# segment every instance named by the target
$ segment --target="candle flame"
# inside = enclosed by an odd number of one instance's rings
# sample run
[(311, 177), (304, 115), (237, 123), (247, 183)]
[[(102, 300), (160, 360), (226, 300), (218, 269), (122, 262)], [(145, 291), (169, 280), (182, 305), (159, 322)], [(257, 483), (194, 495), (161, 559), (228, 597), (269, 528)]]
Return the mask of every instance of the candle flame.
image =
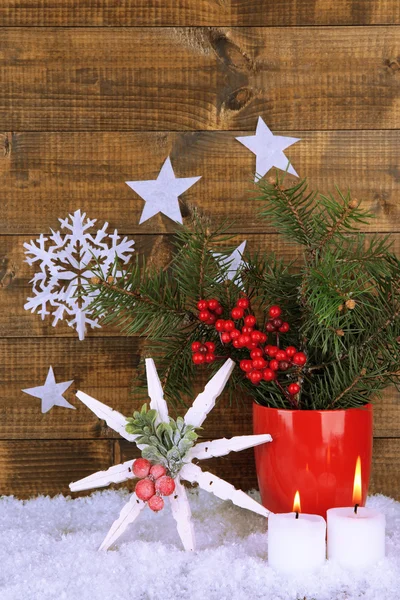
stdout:
[(362, 488), (361, 465), (361, 460), (360, 456), (358, 456), (355, 469), (354, 483), (353, 492), (353, 505), (358, 505), (361, 503), (362, 495)]
[(302, 512), (301, 511), (300, 495), (298, 490), (297, 490), (294, 497), (293, 508), (293, 512), (298, 513)]

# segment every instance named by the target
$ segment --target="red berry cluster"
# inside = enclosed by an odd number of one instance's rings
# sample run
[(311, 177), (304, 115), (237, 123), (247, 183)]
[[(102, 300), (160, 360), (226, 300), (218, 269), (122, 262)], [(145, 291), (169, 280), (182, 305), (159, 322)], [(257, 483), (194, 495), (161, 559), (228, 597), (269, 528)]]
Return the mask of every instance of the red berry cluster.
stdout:
[(171, 495), (175, 489), (175, 484), (174, 480), (166, 474), (166, 470), (163, 465), (157, 464), (152, 466), (148, 459), (140, 458), (134, 461), (132, 469), (133, 473), (139, 480), (135, 487), (135, 492), (138, 498), (147, 503), (150, 509), (157, 512), (164, 508), (164, 501), (162, 497)]
[[(256, 385), (263, 381), (275, 381), (279, 371), (286, 371), (292, 367), (303, 367), (308, 359), (303, 352), (298, 352), (294, 346), (290, 346), (285, 349), (279, 348), (279, 334), (287, 333), (290, 329), (290, 325), (281, 318), (282, 312), (280, 306), (274, 305), (269, 308), (266, 334), (256, 328), (256, 317), (250, 313), (250, 303), (248, 297), (240, 297), (230, 314), (231, 319), (216, 319), (215, 315), (223, 315), (223, 309), (217, 300), (200, 300), (197, 305), (200, 311), (199, 318), (207, 324), (214, 325), (219, 334), (222, 344), (232, 344), (235, 349), (247, 348), (250, 352), (250, 358), (241, 360), (240, 367), (246, 374), (247, 378)], [(193, 363), (198, 364), (215, 361), (215, 345), (211, 342), (194, 342), (192, 345)], [(286, 391), (290, 396), (294, 396), (300, 392), (300, 385), (296, 383), (290, 383)], [(276, 334), (276, 345), (266, 344), (269, 334)], [(236, 322), (241, 321), (240, 326)]]
[(198, 341), (194, 341), (191, 346), (192, 352), (192, 359), (194, 364), (199, 365), (205, 363), (210, 363), (214, 362), (216, 358), (215, 353), (215, 344), (212, 342), (207, 342), (203, 343)]
[[(289, 346), (284, 350), (275, 345), (266, 345), (264, 349), (260, 348), (253, 349), (250, 353), (251, 360), (241, 360), (240, 367), (246, 374), (246, 376), (252, 383), (257, 385), (261, 380), (270, 381), (277, 380), (277, 371), (286, 371), (293, 366), (303, 366), (306, 362), (306, 355), (302, 352), (298, 352), (294, 346)], [(300, 387), (296, 382), (288, 386), (287, 390), (290, 395), (295, 395), (300, 392)], [(267, 361), (264, 356), (268, 359)]]
[(266, 332), (271, 333), (275, 332), (278, 333), (287, 333), (290, 329), (289, 323), (285, 322), (281, 317), (281, 308), (276, 305), (272, 305), (269, 310), (269, 316), (270, 318), (266, 324)]
[(197, 307), (199, 311), (198, 318), (202, 321), (208, 325), (213, 325), (216, 321), (218, 316), (223, 315), (223, 309), (218, 300), (214, 299), (208, 300), (198, 300)]
[[(249, 309), (250, 303), (246, 297), (242, 297), (238, 299), (235, 307), (231, 311), (231, 319), (226, 320), (218, 319), (215, 324), (215, 328), (220, 334), (222, 343), (226, 344), (231, 343), (237, 349), (246, 347), (251, 350), (257, 348), (259, 344), (265, 343), (268, 339), (266, 334), (254, 328), (256, 324), (256, 319), (254, 315), (250, 314), (245, 315), (245, 311)], [(236, 326), (234, 321), (240, 320), (243, 319), (243, 324), (240, 329)]]

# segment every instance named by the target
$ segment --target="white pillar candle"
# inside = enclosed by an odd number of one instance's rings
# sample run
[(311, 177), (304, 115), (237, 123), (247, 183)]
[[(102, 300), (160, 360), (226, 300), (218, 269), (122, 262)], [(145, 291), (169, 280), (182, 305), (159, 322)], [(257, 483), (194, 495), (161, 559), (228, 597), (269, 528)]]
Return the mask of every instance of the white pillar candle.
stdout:
[(269, 565), (280, 572), (291, 573), (314, 570), (322, 565), (326, 558), (326, 523), (323, 517), (316, 515), (293, 513), (274, 514), (270, 513), (268, 520), (268, 557)]
[(358, 507), (356, 514), (353, 507), (344, 508), (332, 508), (327, 511), (328, 535), (328, 559), (337, 562), (342, 566), (354, 569), (369, 567), (385, 557), (385, 516), (377, 511), (370, 508)]

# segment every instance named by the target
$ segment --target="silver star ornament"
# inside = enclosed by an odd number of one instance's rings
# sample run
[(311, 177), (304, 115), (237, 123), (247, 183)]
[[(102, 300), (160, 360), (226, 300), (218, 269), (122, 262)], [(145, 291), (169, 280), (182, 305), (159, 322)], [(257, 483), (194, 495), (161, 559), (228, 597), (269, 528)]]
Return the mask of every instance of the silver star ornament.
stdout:
[(126, 181), (127, 185), (139, 195), (146, 202), (139, 223), (139, 225), (160, 212), (176, 222), (182, 224), (182, 217), (179, 205), (178, 197), (197, 182), (202, 177), (176, 178), (171, 163), (170, 156), (165, 161), (156, 180), (132, 181)]
[(46, 380), (44, 385), (32, 388), (21, 390), (25, 393), (42, 400), (41, 411), (42, 413), (46, 413), (54, 406), (58, 406), (66, 408), (75, 409), (75, 407), (68, 402), (63, 396), (64, 392), (68, 389), (73, 382), (73, 380), (67, 382), (57, 383), (56, 382), (52, 366), (50, 366)]
[(301, 139), (274, 135), (265, 123), (263, 119), (259, 116), (255, 135), (235, 137), (236, 139), (250, 150), (256, 155), (256, 171), (254, 181), (258, 181), (273, 167), (278, 168), (298, 177), (297, 173), (289, 162), (283, 151)]

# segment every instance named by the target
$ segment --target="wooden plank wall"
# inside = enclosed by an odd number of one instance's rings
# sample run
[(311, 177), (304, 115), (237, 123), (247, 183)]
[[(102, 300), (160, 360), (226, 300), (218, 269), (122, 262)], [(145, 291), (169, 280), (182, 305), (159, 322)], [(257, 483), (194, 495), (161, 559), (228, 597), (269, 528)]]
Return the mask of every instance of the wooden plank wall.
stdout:
[[(353, 191), (376, 216), (368, 231), (391, 232), (400, 251), (400, 2), (394, 0), (145, 0), (0, 0), (0, 493), (27, 497), (33, 494), (67, 492), (68, 482), (131, 456), (132, 451), (73, 397), (78, 387), (129, 415), (135, 405), (129, 390), (141, 355), (142, 341), (123, 337), (110, 328), (91, 332), (83, 343), (63, 324), (56, 328), (23, 310), (33, 272), (24, 261), (23, 242), (58, 226), (58, 219), (79, 208), (136, 240), (136, 249), (150, 255), (164, 245), (167, 252), (173, 223), (158, 216), (138, 227), (143, 202), (123, 183), (128, 179), (153, 179), (169, 153), (178, 176), (203, 175), (202, 180), (182, 197), (182, 210), (187, 216), (194, 204), (217, 222), (228, 214), (236, 218), (237, 242), (247, 238), (252, 247), (263, 245), (288, 255), (294, 251), (254, 218), (254, 211), (246, 196), (255, 159), (234, 137), (253, 130), (260, 114), (274, 131), (303, 139), (287, 153), (300, 174), (309, 176), (310, 184), (326, 191), (336, 183)], [(392, 388), (376, 406), (373, 490), (400, 498), (400, 397)], [(79, 410), (54, 409), (42, 416), (38, 401), (19, 391), (42, 383), (51, 363), (59, 380), (76, 380), (66, 396)], [(208, 421), (205, 435), (212, 437), (251, 432), (251, 406), (229, 408), (222, 402)], [(214, 461), (214, 470), (245, 489), (255, 485), (252, 452)]]

